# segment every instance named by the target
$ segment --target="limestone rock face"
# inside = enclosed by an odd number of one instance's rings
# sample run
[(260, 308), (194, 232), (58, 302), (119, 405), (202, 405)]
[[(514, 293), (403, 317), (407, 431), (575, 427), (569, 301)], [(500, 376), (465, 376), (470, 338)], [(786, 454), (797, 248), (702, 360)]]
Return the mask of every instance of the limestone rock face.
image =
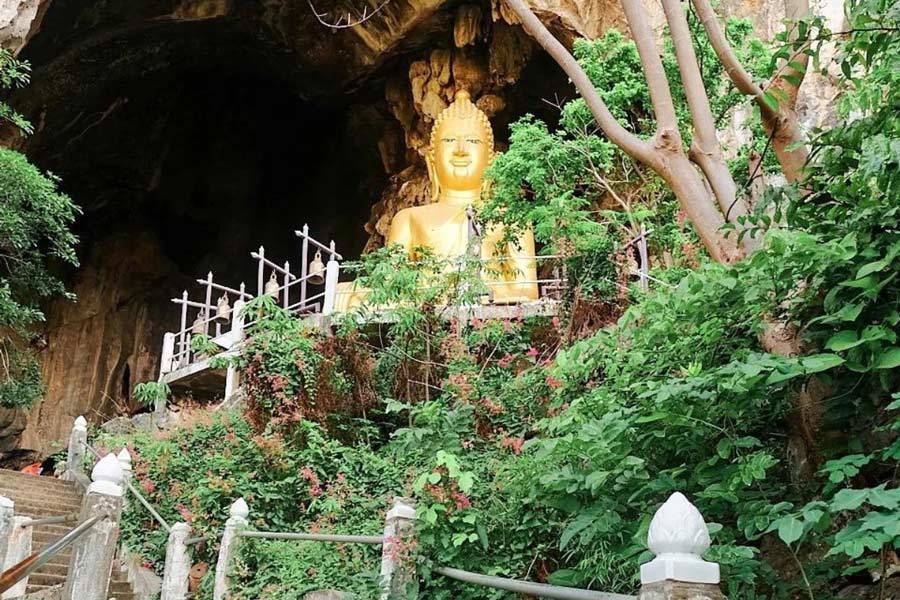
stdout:
[(97, 246), (72, 287), (78, 298), (77, 302), (59, 300), (48, 309), (46, 337), (49, 343), (41, 359), (47, 393), (45, 399), (34, 406), (28, 414), (20, 445), (47, 453), (60, 450), (54, 443), (66, 440), (74, 420), (81, 414), (94, 423), (105, 421), (104, 416), (126, 413), (135, 407), (129, 403), (130, 388), (136, 383), (156, 379), (158, 372), (158, 342), (165, 330), (163, 326), (172, 315), (165, 309), (177, 280), (171, 264), (165, 259), (152, 236), (139, 232), (132, 235), (124, 233)]
[(15, 54), (19, 52), (31, 36), (33, 30), (38, 24), (46, 1), (38, 0), (0, 0), (0, 46), (10, 50)]

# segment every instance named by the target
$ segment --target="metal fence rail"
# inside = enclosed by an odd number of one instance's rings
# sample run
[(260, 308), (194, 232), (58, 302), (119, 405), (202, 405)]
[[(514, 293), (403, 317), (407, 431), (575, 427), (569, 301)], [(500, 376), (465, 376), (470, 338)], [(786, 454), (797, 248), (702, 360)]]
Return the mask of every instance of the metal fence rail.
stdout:
[(383, 536), (338, 535), (332, 534), (321, 534), (278, 532), (242, 531), (237, 534), (241, 537), (264, 539), (290, 540), (341, 543), (350, 543), (376, 545), (380, 545), (384, 543)]
[(6, 592), (20, 581), (50, 561), (54, 556), (74, 542), (101, 520), (109, 518), (109, 514), (100, 514), (86, 520), (57, 540), (39, 552), (31, 555), (3, 572), (0, 576), (0, 593)]
[(507, 591), (560, 600), (636, 600), (636, 596), (618, 594), (585, 590), (518, 580), (514, 580), (474, 573), (452, 568), (435, 568), (434, 572), (449, 578), (466, 583)]

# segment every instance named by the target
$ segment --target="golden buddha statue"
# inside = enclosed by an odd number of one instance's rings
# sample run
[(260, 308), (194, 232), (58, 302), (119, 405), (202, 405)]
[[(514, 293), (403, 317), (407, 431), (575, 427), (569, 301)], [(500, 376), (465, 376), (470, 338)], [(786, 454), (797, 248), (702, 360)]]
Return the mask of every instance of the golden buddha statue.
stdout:
[[(412, 258), (417, 247), (429, 247), (438, 258), (456, 258), (469, 252), (470, 236), (469, 210), (480, 200), (484, 186), (483, 176), (493, 157), (494, 149), (493, 131), (488, 116), (473, 104), (467, 91), (459, 91), (451, 104), (439, 114), (432, 128), (429, 153), (426, 160), (433, 191), (433, 203), (401, 210), (394, 216), (386, 241), (388, 245), (400, 244)], [(517, 303), (538, 300), (538, 292), (533, 232), (529, 229), (513, 244), (504, 244), (504, 229), (496, 227), (484, 233), (480, 251), (483, 262), (482, 278), (491, 291), (491, 302), (498, 304)], [(345, 310), (360, 303), (366, 291), (342, 285), (338, 288), (337, 310)]]

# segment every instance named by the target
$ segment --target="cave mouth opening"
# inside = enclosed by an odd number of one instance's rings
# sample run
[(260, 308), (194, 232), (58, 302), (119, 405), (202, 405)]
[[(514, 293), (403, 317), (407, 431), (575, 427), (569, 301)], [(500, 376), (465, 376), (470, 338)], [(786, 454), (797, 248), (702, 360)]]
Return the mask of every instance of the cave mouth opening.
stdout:
[(252, 277), (250, 252), (264, 245), (272, 256), (286, 260), (297, 253), (298, 243), (292, 232), (307, 223), (317, 240), (334, 240), (344, 256), (357, 256), (367, 240), (363, 226), (387, 179), (376, 146), (383, 117), (363, 102), (350, 103), (343, 95), (330, 104), (303, 101), (288, 85), (253, 73), (229, 73), (211, 69), (179, 73), (173, 77), (134, 81), (128, 88), (118, 88), (91, 107), (84, 107), (69, 125), (44, 138), (32, 155), (36, 162), (61, 176), (64, 188), (86, 212), (78, 225), (84, 250), (118, 231), (148, 231), (157, 237), (164, 253), (184, 275), (198, 276), (210, 269), (227, 277), (229, 286)]

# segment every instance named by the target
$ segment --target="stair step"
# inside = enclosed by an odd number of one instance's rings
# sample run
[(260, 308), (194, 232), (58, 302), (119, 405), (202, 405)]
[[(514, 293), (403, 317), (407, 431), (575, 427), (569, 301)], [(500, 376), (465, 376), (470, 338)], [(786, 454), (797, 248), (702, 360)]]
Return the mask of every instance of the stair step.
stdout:
[(75, 482), (66, 481), (50, 477), (32, 475), (10, 470), (0, 469), (0, 481), (12, 488), (26, 487), (30, 489), (37, 489), (50, 491), (69, 492), (80, 490), (80, 485)]
[[(82, 507), (83, 489), (76, 483), (0, 469), (0, 494), (14, 501), (16, 514), (36, 518), (80, 513)], [(33, 593), (64, 584), (74, 548), (70, 546), (53, 557), (36, 572), (30, 575), (26, 593)], [(70, 531), (76, 525), (69, 523), (38, 525), (33, 528), (33, 551), (40, 551)], [(126, 573), (115, 567), (111, 574), (107, 596), (119, 600), (137, 600)]]

